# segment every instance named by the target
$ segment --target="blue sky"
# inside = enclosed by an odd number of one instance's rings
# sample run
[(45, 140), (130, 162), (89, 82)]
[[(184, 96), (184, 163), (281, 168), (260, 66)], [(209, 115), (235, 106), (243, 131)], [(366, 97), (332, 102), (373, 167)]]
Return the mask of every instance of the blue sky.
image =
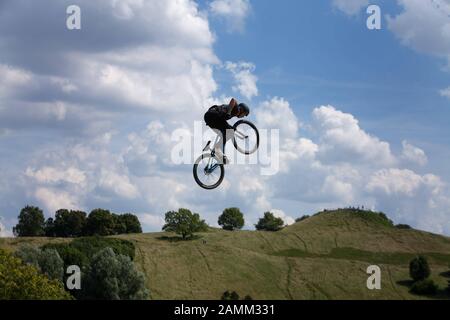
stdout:
[[(0, 236), (10, 235), (20, 209), (27, 204), (39, 205), (49, 217), (60, 207), (90, 210), (99, 207), (138, 214), (146, 231), (160, 230), (165, 211), (187, 207), (199, 213), (213, 226), (223, 208), (237, 206), (243, 210), (249, 230), (265, 210), (272, 210), (289, 224), (300, 215), (327, 208), (362, 205), (384, 211), (398, 223), (406, 223), (433, 232), (450, 234), (450, 174), (447, 161), (450, 155), (448, 121), (450, 114), (450, 28), (450, 4), (448, 0), (416, 0), (372, 1), (381, 8), (382, 29), (373, 31), (366, 29), (368, 0), (271, 1), (265, 0), (169, 0), (77, 1), (82, 13), (82, 30), (68, 31), (65, 26), (66, 8), (71, 2), (7, 0), (0, 5), (0, 195)], [(269, 177), (259, 175), (259, 166), (230, 165), (227, 169), (226, 181), (219, 189), (209, 192), (199, 189), (191, 178), (191, 165), (172, 165), (170, 156), (173, 146), (172, 133), (181, 127), (192, 131), (194, 121), (199, 121), (210, 104), (225, 102), (231, 95), (252, 105), (251, 119), (262, 129), (280, 129), (280, 173)]]
[[(309, 2), (285, 1), (279, 6), (274, 6), (272, 2), (263, 0), (252, 4), (252, 12), (247, 21), (246, 30), (239, 34), (230, 33), (220, 28), (221, 23), (213, 23), (220, 39), (215, 45), (219, 56), (231, 60), (250, 60), (255, 63), (260, 80), (259, 85), (261, 91), (285, 97), (291, 101), (294, 109), (302, 116), (306, 116), (310, 113), (312, 106), (328, 102), (343, 106), (344, 110), (353, 113), (362, 121), (374, 122), (402, 118), (410, 119), (413, 130), (409, 133), (418, 139), (427, 132), (414, 130), (415, 126), (426, 125), (429, 130), (444, 129), (449, 113), (449, 102), (437, 92), (447, 85), (450, 79), (449, 74), (441, 70), (446, 61), (429, 55), (418, 53), (401, 44), (387, 28), (385, 19), (383, 19), (383, 29), (379, 31), (369, 31), (365, 26), (367, 15), (363, 11), (356, 16), (350, 17), (332, 7), (329, 1), (313, 1)], [(399, 9), (391, 2), (385, 2), (382, 7), (384, 14), (395, 14)], [(372, 129), (377, 135), (382, 134), (392, 138), (399, 135), (378, 126)], [(435, 142), (441, 141), (448, 144), (448, 135), (442, 134), (434, 137)]]
[[(450, 101), (438, 92), (449, 85), (450, 73), (441, 71), (447, 60), (425, 53), (420, 53), (402, 44), (388, 28), (386, 18), (382, 17), (382, 30), (370, 31), (366, 28), (367, 15), (363, 9), (355, 16), (349, 16), (330, 5), (330, 1), (284, 1), (276, 7), (271, 0), (254, 2), (244, 31), (240, 33), (229, 33), (220, 21), (212, 21), (220, 40), (215, 45), (219, 56), (231, 60), (250, 60), (255, 63), (261, 92), (285, 97), (290, 101), (295, 112), (302, 118), (308, 118), (313, 108), (328, 102), (356, 116), (367, 130), (379, 137), (392, 141), (393, 148), (401, 148), (401, 139), (417, 143), (434, 156), (429, 160), (449, 179), (448, 161), (450, 139), (448, 120), (450, 116)], [(372, 1), (382, 7), (382, 14), (392, 16), (402, 11), (395, 1)]]

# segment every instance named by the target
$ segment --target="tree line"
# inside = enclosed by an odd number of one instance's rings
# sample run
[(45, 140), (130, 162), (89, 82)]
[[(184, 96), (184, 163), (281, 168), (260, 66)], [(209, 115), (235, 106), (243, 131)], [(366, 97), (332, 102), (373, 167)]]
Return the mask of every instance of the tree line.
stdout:
[(13, 233), (19, 237), (53, 237), (74, 238), (88, 236), (104, 236), (134, 233), (143, 233), (139, 219), (135, 215), (128, 213), (119, 215), (103, 209), (97, 209), (93, 210), (88, 214), (82, 211), (61, 209), (56, 212), (54, 218), (50, 217), (46, 221), (43, 212), (39, 207), (27, 206), (20, 211), (17, 224), (13, 229)]
[[(193, 213), (187, 209), (180, 209), (177, 211), (170, 211), (165, 214), (165, 224), (161, 230), (168, 232), (173, 232), (182, 236), (182, 239), (185, 240), (193, 238), (194, 234), (198, 232), (204, 232), (208, 230), (208, 226), (205, 221), (201, 219), (199, 213)], [(244, 216), (239, 208), (226, 208), (218, 219), (218, 223), (224, 230), (231, 231), (241, 230), (245, 224)], [(266, 212), (262, 218), (261, 217), (255, 227), (259, 231), (271, 231), (273, 232), (281, 230), (285, 225), (284, 221), (280, 218), (274, 216), (274, 214), (270, 212)]]

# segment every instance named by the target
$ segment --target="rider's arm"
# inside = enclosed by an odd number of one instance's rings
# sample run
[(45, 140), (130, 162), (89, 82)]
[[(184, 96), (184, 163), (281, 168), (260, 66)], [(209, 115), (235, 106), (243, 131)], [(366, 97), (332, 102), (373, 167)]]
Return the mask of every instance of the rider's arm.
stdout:
[(231, 115), (233, 110), (238, 106), (238, 103), (236, 99), (232, 98), (229, 104), (229, 108), (227, 113), (230, 115)]

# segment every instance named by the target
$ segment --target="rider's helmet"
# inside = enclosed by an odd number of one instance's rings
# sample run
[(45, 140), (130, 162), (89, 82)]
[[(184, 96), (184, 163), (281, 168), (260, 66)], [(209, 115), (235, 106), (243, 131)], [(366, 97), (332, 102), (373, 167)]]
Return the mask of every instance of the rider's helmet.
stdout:
[(241, 103), (238, 105), (239, 109), (239, 113), (241, 113), (241, 112), (245, 114), (245, 116), (248, 116), (250, 114), (250, 110), (248, 106), (244, 103)]

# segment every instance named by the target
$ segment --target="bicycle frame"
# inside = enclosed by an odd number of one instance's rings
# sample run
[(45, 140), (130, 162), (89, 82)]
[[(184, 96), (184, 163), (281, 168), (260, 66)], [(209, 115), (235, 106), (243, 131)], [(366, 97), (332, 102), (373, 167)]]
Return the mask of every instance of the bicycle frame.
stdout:
[[(203, 150), (205, 152), (209, 149), (211, 152), (212, 157), (210, 158), (206, 167), (205, 168), (205, 172), (209, 174), (219, 167), (219, 164), (217, 163), (213, 165), (211, 163), (214, 158), (215, 152), (215, 147), (218, 143), (220, 138), (218, 133), (212, 148), (211, 147), (211, 141), (209, 141)], [(243, 140), (248, 138), (248, 136), (237, 130), (234, 130), (234, 135)]]
[(217, 135), (217, 136), (214, 143), (212, 148), (210, 147), (211, 145), (211, 141), (209, 141), (205, 148), (202, 150), (204, 151), (208, 150), (208, 147), (211, 152), (212, 157), (210, 158), (206, 167), (205, 168), (205, 172), (209, 174), (219, 167), (219, 164), (217, 163), (213, 165), (211, 163), (214, 158), (215, 152), (214, 147), (215, 149), (215, 147), (219, 141), (219, 135)]

